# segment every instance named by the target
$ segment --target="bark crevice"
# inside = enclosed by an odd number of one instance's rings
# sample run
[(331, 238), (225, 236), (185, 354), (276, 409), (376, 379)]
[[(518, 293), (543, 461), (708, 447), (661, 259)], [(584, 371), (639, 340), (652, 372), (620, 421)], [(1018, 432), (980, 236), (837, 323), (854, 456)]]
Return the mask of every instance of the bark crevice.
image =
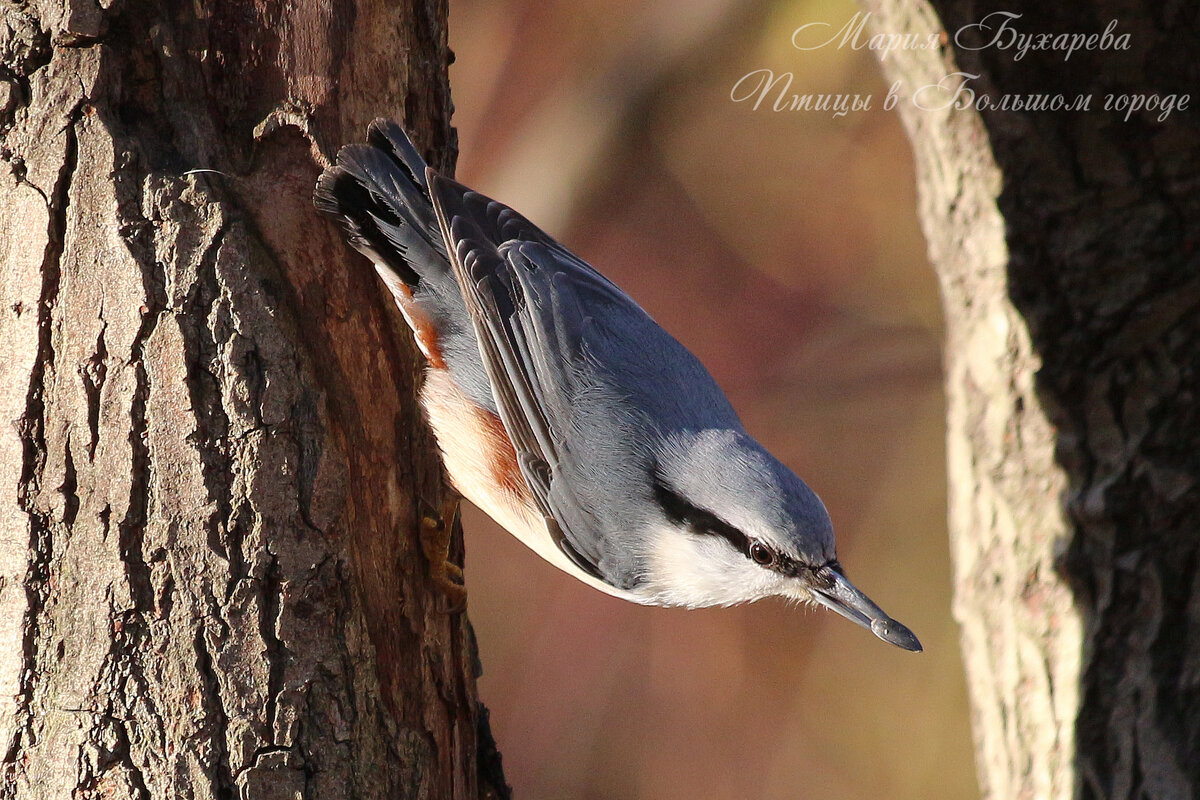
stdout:
[(39, 192), (46, 201), (50, 213), (46, 246), (41, 265), (42, 285), (38, 303), (38, 336), (37, 353), (26, 392), (26, 410), (18, 426), (24, 447), (21, 478), (17, 490), (17, 504), (28, 517), (30, 536), (28, 547), (29, 560), (24, 584), (27, 603), (23, 625), (21, 675), (13, 739), (6, 749), (5, 762), (15, 762), (24, 737), (31, 736), (36, 723), (31, 712), (32, 699), (39, 673), (40, 617), (50, 591), (48, 583), (54, 543), (53, 516), (42, 497), (43, 472), (47, 458), (46, 423), (46, 376), (55, 370), (55, 358), (53, 312), (57, 302), (61, 277), (61, 263), (66, 242), (68, 209), (72, 182), (76, 169), (78, 145), (75, 126), (79, 110), (77, 105), (67, 116), (66, 145), (61, 166), (49, 196), (21, 174), (16, 177)]

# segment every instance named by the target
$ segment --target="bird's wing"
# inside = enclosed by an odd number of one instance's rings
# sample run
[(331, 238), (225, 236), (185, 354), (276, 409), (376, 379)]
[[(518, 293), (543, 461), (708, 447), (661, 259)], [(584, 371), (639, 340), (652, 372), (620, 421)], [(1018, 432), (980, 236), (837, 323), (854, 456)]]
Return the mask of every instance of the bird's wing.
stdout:
[(573, 488), (568, 477), (578, 459), (580, 422), (574, 400), (591, 388), (579, 381), (588, 355), (583, 345), (592, 322), (587, 313), (603, 306), (644, 314), (621, 290), (514, 211), (451, 180), (431, 173), (428, 180), (442, 233), (475, 330), (502, 421), (514, 447), (524, 477), (557, 545), (578, 567), (603, 580), (599, 564), (606, 552), (596, 534), (601, 530), (587, 504)]

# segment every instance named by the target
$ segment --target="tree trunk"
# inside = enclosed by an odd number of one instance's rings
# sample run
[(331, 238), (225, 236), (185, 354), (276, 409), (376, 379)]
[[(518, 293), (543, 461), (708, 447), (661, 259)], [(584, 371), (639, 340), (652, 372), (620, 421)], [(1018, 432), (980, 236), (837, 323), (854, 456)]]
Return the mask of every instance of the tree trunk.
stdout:
[(0, 184), (0, 642), (1, 798), (479, 798), (505, 795), (475, 688), (477, 659), (467, 617), (443, 612), (414, 532), (419, 518), (437, 506), (443, 491), (438, 457), (413, 401), (419, 362), (401, 319), (360, 260), (310, 208), (314, 179), (341, 142), (358, 139), (373, 115), (401, 116), (439, 168), (453, 164), (444, 1), (393, 6), (372, 0), (331, 4), (209, 0), (162, 4), (141, 0), (37, 0), (0, 6), (0, 127), (5, 165)]
[[(1200, 384), (1200, 277), (1196, 221), (1200, 216), (1200, 150), (1195, 109), (1131, 113), (1104, 109), (1109, 95), (1178, 95), (1196, 91), (1200, 22), (1195, 5), (1010, 3), (1008, 26), (1024, 34), (1102, 33), (1112, 20), (1128, 41), (1071, 52), (1031, 49), (1023, 56), (994, 39), (1004, 17), (991, 17), (986, 30), (976, 27), (990, 12), (963, 0), (866, 0), (875, 32), (942, 36), (943, 48), (891, 51), (882, 62), (890, 80), (900, 82), (900, 109), (916, 153), (923, 223), (945, 303), (951, 538), (956, 570), (955, 613), (962, 626), (981, 781), (986, 798), (1187, 798), (1200, 796)], [(1013, 110), (1011, 97), (1090, 95), (1088, 110)], [(955, 109), (948, 92), (920, 91), (961, 70), (975, 77), (955, 78), (993, 106)]]

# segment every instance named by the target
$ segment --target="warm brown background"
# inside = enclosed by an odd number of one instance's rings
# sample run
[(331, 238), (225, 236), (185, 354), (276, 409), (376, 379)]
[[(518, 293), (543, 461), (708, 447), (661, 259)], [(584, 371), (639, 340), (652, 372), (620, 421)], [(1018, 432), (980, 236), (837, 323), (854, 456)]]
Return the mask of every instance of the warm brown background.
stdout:
[[(509, 778), (521, 800), (824, 798), (837, 800), (971, 797), (976, 793), (956, 630), (950, 614), (937, 287), (917, 228), (911, 157), (897, 116), (879, 109), (887, 89), (870, 52), (831, 47), (804, 53), (791, 47), (792, 30), (810, 21), (842, 26), (858, 9), (844, 0), (821, 2), (451, 0), (451, 42), (459, 58), (451, 73), (461, 148), (459, 178), (522, 210), (619, 283), (708, 365), (754, 433), (822, 495), (837, 526), (841, 558), (854, 582), (920, 635), (927, 652), (917, 657), (889, 647), (839, 617), (768, 602), (745, 608), (686, 611), (641, 608), (604, 596), (554, 570), (471, 509), (466, 515), (470, 606), (486, 669), (481, 682)], [(827, 113), (755, 111), (728, 98), (736, 79), (761, 66), (795, 73), (792, 91), (873, 94), (875, 109), (836, 119)]]

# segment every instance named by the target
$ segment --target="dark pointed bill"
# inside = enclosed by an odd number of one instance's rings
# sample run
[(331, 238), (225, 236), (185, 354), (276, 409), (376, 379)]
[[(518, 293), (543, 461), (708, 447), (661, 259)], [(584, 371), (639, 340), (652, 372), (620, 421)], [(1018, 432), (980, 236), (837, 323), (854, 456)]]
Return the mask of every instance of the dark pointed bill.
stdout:
[(922, 652), (922, 647), (916, 636), (904, 625), (892, 619), (844, 577), (833, 569), (823, 568), (818, 583), (828, 583), (819, 589), (817, 585), (809, 586), (813, 599), (836, 613), (868, 629), (883, 641), (912, 652)]

